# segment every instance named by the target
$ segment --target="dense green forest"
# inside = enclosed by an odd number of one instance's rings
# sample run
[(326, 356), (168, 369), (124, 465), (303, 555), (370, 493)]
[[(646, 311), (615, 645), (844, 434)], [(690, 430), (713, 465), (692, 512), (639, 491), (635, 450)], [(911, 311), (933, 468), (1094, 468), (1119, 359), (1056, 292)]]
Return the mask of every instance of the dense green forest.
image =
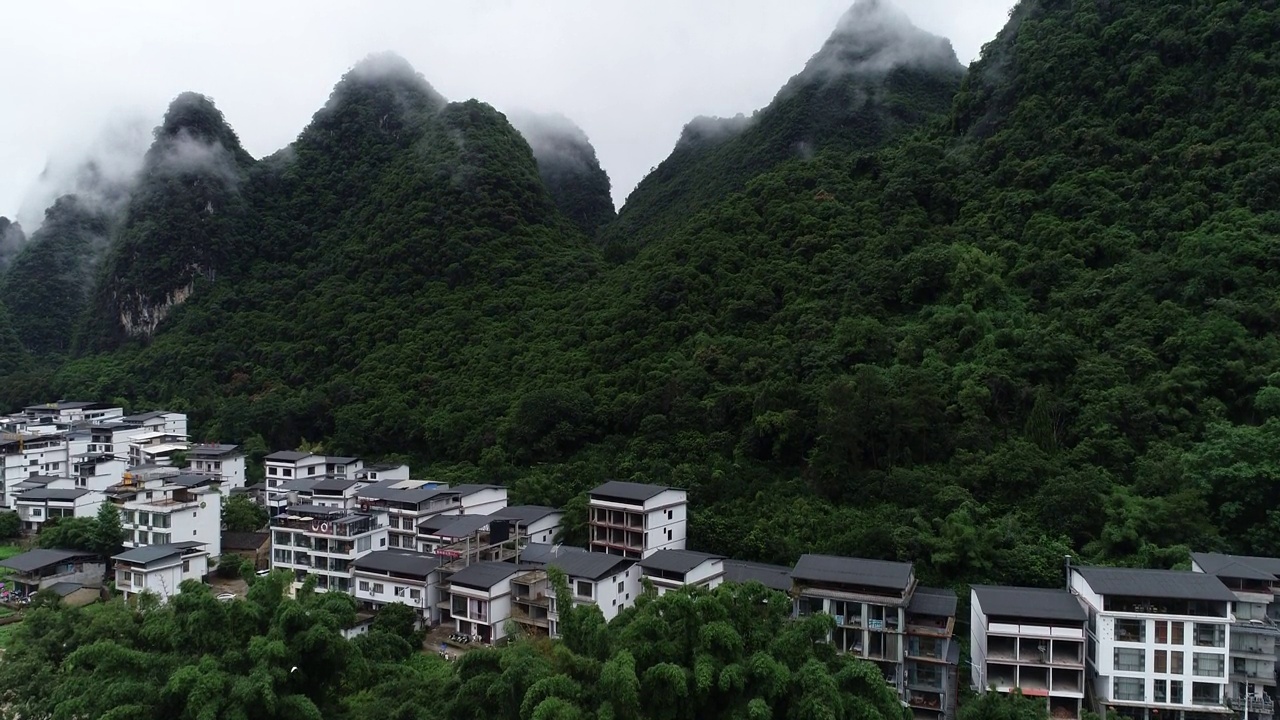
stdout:
[[(413, 627), (413, 610), (396, 604), (378, 614), (370, 631), (348, 642), (340, 631), (356, 622), (355, 601), (350, 595), (300, 590), (296, 599), (288, 598), (289, 573), (279, 573), (252, 580), (246, 599), (220, 603), (207, 587), (191, 580), (163, 607), (146, 598), (131, 605), (119, 599), (82, 608), (59, 607), (54, 598), (39, 597), (12, 638), (0, 667), (0, 715), (25, 719), (176, 720), (464, 720), (687, 719), (902, 720), (904, 710), (874, 664), (839, 655), (822, 641), (834, 623), (827, 615), (792, 622), (788, 597), (754, 583), (641, 597), (607, 626), (594, 604), (575, 608), (566, 583), (560, 575), (562, 641), (519, 640), (500, 649), (477, 648), (452, 661), (419, 650), (423, 640)], [(1016, 720), (1046, 718), (1042, 707)]]
[[(329, 451), (406, 458), (422, 476), (508, 483), (513, 501), (567, 506), (583, 522), (582, 492), (607, 478), (674, 484), (691, 490), (691, 545), (748, 559), (788, 563), (806, 551), (913, 560), (924, 582), (1059, 584), (1064, 552), (1095, 562), (1171, 565), (1185, 560), (1187, 547), (1280, 556), (1280, 87), (1280, 5), (1277, 1), (1025, 0), (965, 74), (945, 43), (855, 7), (828, 44), (771, 105), (750, 118), (694, 126), (697, 153), (682, 145), (596, 235), (547, 185), (543, 159), (501, 113), (478, 101), (448, 102), (400, 59), (377, 56), (355, 67), (289, 148), (252, 163), (219, 112), (205, 99), (181, 98), (157, 135), (156, 159), (179, 137), (200, 138), (206, 161), (178, 172), (151, 158), (98, 277), (73, 355), (63, 364), (41, 363), (8, 393), (95, 398), (191, 412), (198, 438), (281, 448), (322, 439)], [(158, 319), (154, 332), (130, 332), (120, 317)], [(851, 123), (838, 111), (849, 97), (864, 101)], [(573, 188), (598, 199), (594, 171)]]

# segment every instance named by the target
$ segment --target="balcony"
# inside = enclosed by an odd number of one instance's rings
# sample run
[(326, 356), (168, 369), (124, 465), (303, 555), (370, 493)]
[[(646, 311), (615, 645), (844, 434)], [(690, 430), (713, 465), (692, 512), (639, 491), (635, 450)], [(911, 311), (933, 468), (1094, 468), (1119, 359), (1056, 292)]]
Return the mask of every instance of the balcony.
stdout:
[(908, 616), (907, 625), (907, 634), (943, 637), (950, 637), (954, 631), (954, 618), (940, 618), (936, 620), (930, 618), (915, 616)]
[(941, 660), (945, 659), (945, 642), (937, 639), (925, 639), (913, 637), (909, 639), (907, 646), (907, 656), (913, 658), (936, 660)]
[(929, 710), (940, 711), (943, 709), (943, 698), (942, 694), (933, 692), (924, 692), (912, 690), (907, 695), (907, 703), (912, 707)]
[(1249, 713), (1266, 714), (1274, 714), (1274, 704), (1272, 698), (1267, 695), (1253, 694), (1246, 698), (1232, 698), (1228, 699), (1227, 703), (1230, 708), (1239, 712), (1243, 712), (1246, 708), (1247, 703)]
[(629, 530), (644, 530), (644, 519), (643, 514), (612, 510), (597, 509), (593, 510), (590, 524), (602, 527), (618, 528)]

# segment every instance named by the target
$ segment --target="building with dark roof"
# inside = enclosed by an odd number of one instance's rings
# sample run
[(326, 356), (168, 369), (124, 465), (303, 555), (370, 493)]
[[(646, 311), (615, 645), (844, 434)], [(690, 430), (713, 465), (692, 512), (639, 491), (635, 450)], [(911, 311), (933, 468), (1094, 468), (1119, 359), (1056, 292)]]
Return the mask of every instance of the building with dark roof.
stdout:
[(209, 554), (202, 543), (191, 541), (184, 541), (161, 545), (149, 545), (133, 548), (114, 556), (116, 589), (124, 594), (127, 599), (146, 592), (154, 593), (163, 603), (179, 592), (181, 583), (189, 580), (202, 581), (208, 573)]
[(352, 562), (353, 574), (353, 593), (362, 607), (375, 612), (390, 603), (401, 603), (415, 609), (420, 619), (431, 625), (434, 621), (433, 609), (448, 598), (439, 586), (442, 560), (438, 557), (405, 550), (380, 550), (363, 555)]
[(1262, 557), (1192, 552), (1192, 571), (1214, 576), (1226, 586), (1235, 597), (1229, 643), (1230, 649), (1229, 658), (1232, 674), (1248, 678), (1253, 686), (1247, 694), (1240, 682), (1234, 682), (1227, 689), (1229, 705), (1238, 712), (1249, 711), (1250, 717), (1265, 719), (1274, 714), (1278, 694), (1276, 670), (1280, 657), (1280, 559)]
[(1208, 706), (1225, 708), (1230, 701), (1229, 642), (1235, 596), (1215, 575), (1174, 570), (1070, 566), (1069, 587), (1084, 604), (1088, 613), (1091, 648), (1088, 669), (1095, 679), (1095, 713), (1124, 708), (1170, 716), (1201, 711)]
[(0, 566), (14, 571), (5, 579), (5, 591), (22, 595), (30, 595), (58, 583), (65, 582), (100, 585), (105, 571), (105, 563), (97, 554), (76, 550), (52, 549), (34, 549), (0, 561)]
[(512, 601), (511, 618), (531, 635), (559, 636), (559, 614), (550, 601), (556, 593), (549, 576), (548, 568), (555, 568), (564, 574), (572, 602), (576, 606), (592, 604), (600, 610), (606, 622), (612, 620), (624, 608), (632, 604), (641, 591), (641, 570), (634, 559), (606, 553), (592, 552), (577, 547), (532, 543), (523, 550), (519, 559), (522, 566), (533, 568), (512, 578)]
[(453, 625), (456, 632), (477, 637), (480, 643), (493, 643), (505, 638), (506, 631), (505, 626), (511, 615), (512, 578), (533, 568), (510, 562), (487, 561), (472, 564), (451, 573), (447, 579), (442, 578), (442, 584), (447, 584), (448, 608), (447, 618)]
[(661, 486), (619, 481), (609, 481), (588, 492), (589, 549), (638, 559), (646, 557), (660, 550), (684, 550), (687, 533), (687, 493), (683, 490)]
[(490, 517), (511, 519), (518, 524), (521, 532), (529, 537), (529, 541), (535, 543), (553, 543), (561, 531), (564, 514), (562, 510), (545, 506), (523, 505), (521, 506), (510, 506), (492, 513)]
[(1025, 696), (1041, 699), (1052, 717), (1080, 718), (1083, 709), (1087, 684), (1085, 670), (1088, 614), (1080, 599), (1069, 590), (1002, 586), (973, 585), (970, 591), (970, 635), (971, 681), (978, 691), (1008, 693), (1018, 690)]
[(959, 646), (954, 637), (954, 631), (957, 597), (952, 589), (917, 586), (912, 594), (906, 611), (905, 660), (903, 670), (905, 676), (906, 694), (905, 701), (912, 709), (914, 716), (936, 720), (955, 717), (958, 703), (958, 668)]
[(713, 590), (725, 580), (724, 556), (679, 549), (660, 549), (641, 559), (639, 563), (643, 578), (648, 580), (660, 595), (684, 587), (695, 587)]
[(23, 531), (30, 534), (37, 533), (50, 518), (68, 518), (73, 517), (90, 518), (95, 516), (104, 499), (102, 493), (74, 486), (74, 481), (69, 479), (58, 479), (42, 483), (29, 481), (30, 487), (14, 490), (13, 505), (22, 523)]

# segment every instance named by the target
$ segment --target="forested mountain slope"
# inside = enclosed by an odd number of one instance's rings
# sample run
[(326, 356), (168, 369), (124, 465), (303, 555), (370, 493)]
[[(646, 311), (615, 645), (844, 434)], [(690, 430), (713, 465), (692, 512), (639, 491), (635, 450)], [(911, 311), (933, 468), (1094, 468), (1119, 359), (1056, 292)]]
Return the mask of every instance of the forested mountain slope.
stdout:
[(20, 225), (19, 225), (0, 215), (0, 274), (6, 269), (26, 242), (26, 237)]
[(835, 31), (801, 71), (781, 89), (771, 104), (748, 118), (697, 118), (686, 126), (671, 156), (645, 177), (628, 198), (617, 223), (605, 233), (604, 241), (612, 255), (625, 257), (650, 240), (674, 231), (682, 221), (732, 192), (740, 191), (752, 178), (790, 159), (807, 159), (824, 150), (841, 154), (880, 147), (946, 112), (965, 72), (948, 41), (916, 28), (902, 11), (882, 0), (858, 0), (840, 20)]
[(558, 209), (590, 237), (594, 237), (598, 231), (616, 217), (608, 175), (601, 166), (585, 133), (569, 119), (561, 115), (515, 112), (508, 114), (508, 118), (530, 145), (538, 165), (539, 173)]
[[(742, 190), (635, 200), (604, 233), (644, 239), (625, 263), (605, 265), (596, 246), (555, 206), (527, 142), (497, 112), (478, 102), (447, 104), (407, 69), (353, 70), (293, 146), (251, 168), (242, 192), (253, 219), (242, 239), (256, 247), (230, 275), (196, 281), (190, 300), (171, 311), (151, 342), (78, 360), (61, 370), (55, 391), (191, 410), (203, 439), (241, 440), (256, 432), (275, 448), (324, 437), (335, 452), (408, 454), (424, 475), (509, 482), (516, 501), (569, 505), (581, 523), (580, 492), (607, 477), (676, 484), (691, 490), (693, 545), (750, 559), (789, 561), (805, 550), (915, 560), (926, 582), (1059, 583), (1061, 555), (1071, 550), (1092, 561), (1174, 563), (1188, 547), (1280, 554), (1280, 339), (1280, 179), (1276, 177), (1280, 98), (1277, 2), (1023, 2), (964, 79), (946, 117), (890, 141), (837, 143), (811, 156), (758, 166), (747, 155), (724, 156)], [(788, 95), (800, 116), (848, 120), (820, 103), (816, 93)], [(672, 188), (706, 170), (672, 164)]]

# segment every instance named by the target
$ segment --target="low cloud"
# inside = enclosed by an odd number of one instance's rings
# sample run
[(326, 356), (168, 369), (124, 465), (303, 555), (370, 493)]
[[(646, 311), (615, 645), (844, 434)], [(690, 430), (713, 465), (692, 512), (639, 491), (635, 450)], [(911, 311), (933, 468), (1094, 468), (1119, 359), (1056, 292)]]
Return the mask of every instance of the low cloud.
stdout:
[(756, 120), (754, 115), (749, 117), (740, 113), (732, 117), (722, 117), (700, 116), (686, 124), (676, 145), (676, 149), (691, 145), (715, 144), (736, 136), (748, 128)]
[(16, 218), (29, 236), (43, 224), (45, 212), (60, 197), (73, 193), (84, 206), (98, 212), (113, 214), (122, 208), (142, 166), (151, 137), (149, 124), (142, 117), (123, 117), (111, 123), (95, 136), (81, 144), (69, 143), (49, 159), (43, 172), (27, 192)]
[(213, 173), (230, 186), (236, 187), (240, 180), (240, 174), (232, 154), (219, 142), (210, 143), (194, 137), (184, 128), (175, 136), (165, 140), (153, 162), (152, 169), (159, 173), (169, 175), (183, 175), (195, 173)]
[(859, 0), (841, 18), (836, 29), (821, 49), (807, 64), (802, 76), (832, 78), (848, 75), (881, 75), (899, 67), (911, 67), (959, 72), (963, 70), (950, 41), (922, 30), (912, 23), (908, 15), (887, 0)]
[(582, 172), (593, 171), (597, 163), (595, 152), (586, 133), (570, 119), (559, 113), (536, 113), (520, 108), (504, 113), (509, 121), (528, 143), (537, 161), (541, 164), (551, 163), (572, 170)]

